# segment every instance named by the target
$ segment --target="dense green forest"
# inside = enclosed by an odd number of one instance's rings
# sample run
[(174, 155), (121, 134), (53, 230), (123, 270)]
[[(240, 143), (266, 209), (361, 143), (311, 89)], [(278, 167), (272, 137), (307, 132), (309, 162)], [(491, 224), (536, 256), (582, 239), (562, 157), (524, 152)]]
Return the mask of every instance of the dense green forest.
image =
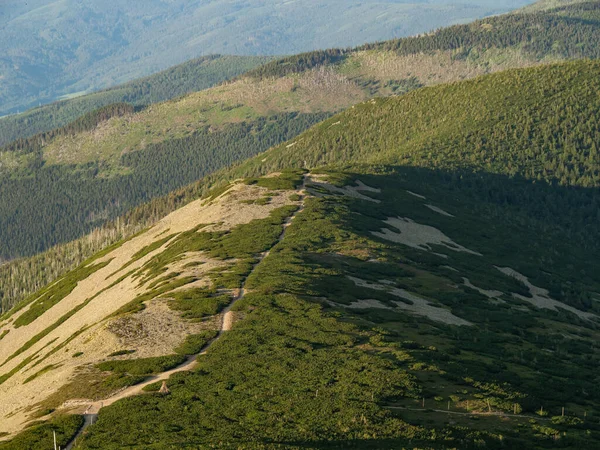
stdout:
[[(216, 170), (252, 156), (293, 137), (326, 118), (329, 114), (302, 114), (290, 113), (263, 118), (250, 122), (230, 125), (214, 133), (208, 127), (199, 130), (186, 138), (150, 145), (143, 150), (122, 154), (117, 170), (112, 167), (107, 175), (101, 161), (77, 166), (53, 165), (44, 167), (41, 153), (35, 149), (44, 136), (31, 138), (22, 150), (17, 143), (15, 151), (30, 155), (28, 166), (16, 171), (0, 174), (0, 190), (4, 193), (0, 198), (0, 255), (5, 259), (38, 253), (58, 243), (71, 241), (138, 205), (192, 182)], [(95, 122), (85, 119), (78, 122), (83, 128)], [(65, 133), (78, 125), (73, 125), (52, 134)]]
[(0, 147), (10, 142), (62, 127), (74, 121), (79, 117), (110, 104), (125, 102), (137, 107), (145, 106), (178, 97), (187, 93), (202, 90), (239, 75), (268, 61), (273, 58), (248, 56), (246, 57), (211, 55), (192, 60), (156, 74), (105, 90), (72, 99), (57, 102), (30, 110), (22, 114), (0, 118)]
[(547, 183), (591, 188), (600, 186), (600, 175), (598, 145), (600, 138), (600, 63), (595, 61), (578, 61), (526, 69), (511, 70), (459, 83), (424, 88), (398, 97), (371, 100), (337, 115), (299, 136), (292, 147), (286, 144), (273, 149), (266, 158), (254, 159), (241, 165), (240, 171), (266, 172), (293, 163), (313, 167), (355, 161), (389, 163), (457, 170), (467, 170), (518, 176)]
[(491, 48), (505, 48), (518, 46), (524, 53), (540, 60), (547, 58), (599, 58), (600, 52), (597, 43), (600, 36), (600, 2), (592, 1), (557, 8), (541, 12), (503, 15), (474, 22), (470, 24), (444, 28), (428, 35), (384, 42), (379, 44), (369, 44), (361, 48), (368, 49), (382, 49), (394, 51), (401, 55), (442, 50), (463, 50), (465, 54), (456, 57), (467, 57), (469, 53)]
[(333, 64), (344, 59), (344, 55), (351, 52), (351, 49), (344, 50), (342, 49), (331, 49), (327, 50), (320, 50), (287, 57), (270, 62), (260, 66), (247, 72), (244, 76), (254, 78), (280, 77), (301, 72), (327, 64)]

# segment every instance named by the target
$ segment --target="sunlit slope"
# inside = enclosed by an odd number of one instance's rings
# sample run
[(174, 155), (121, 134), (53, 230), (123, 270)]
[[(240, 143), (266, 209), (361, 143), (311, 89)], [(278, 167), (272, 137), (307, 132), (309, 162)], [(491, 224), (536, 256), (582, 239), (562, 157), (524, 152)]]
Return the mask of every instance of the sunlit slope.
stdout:
[(0, 119), (0, 145), (4, 145), (19, 138), (23, 138), (64, 126), (81, 116), (94, 110), (113, 103), (126, 102), (138, 107), (171, 99), (190, 92), (202, 90), (243, 73), (272, 59), (271, 57), (233, 56), (210, 55), (189, 61), (155, 74), (101, 91), (35, 108), (24, 113), (10, 116)]
[[(285, 222), (299, 206), (300, 194), (294, 189), (302, 183), (301, 174), (292, 173), (259, 181), (239, 182), (204, 199), (193, 202), (166, 217), (154, 226), (95, 255), (75, 270), (30, 297), (0, 319), (0, 388), (2, 433), (21, 429), (26, 420), (46, 415), (51, 410), (70, 411), (68, 399), (77, 407), (79, 398), (100, 399), (129, 385), (138, 383), (158, 368), (180, 365), (188, 355), (197, 353), (225, 323), (219, 313), (240, 294), (241, 283), (266, 251), (276, 243)], [(164, 357), (147, 361), (147, 368), (109, 377), (94, 365), (104, 360)], [(162, 298), (145, 309), (144, 301)]]
[(268, 171), (280, 166), (296, 165), (310, 167), (334, 164), (344, 165), (354, 162), (398, 164), (457, 170), (465, 169), (521, 177), (569, 186), (597, 187), (600, 183), (598, 142), (600, 138), (600, 62), (580, 61), (549, 66), (509, 71), (459, 83), (421, 89), (400, 97), (373, 100), (354, 107), (318, 125), (290, 142), (281, 145), (241, 165), (238, 173)]
[(460, 80), (515, 67), (523, 67), (567, 59), (598, 56), (598, 2), (588, 2), (532, 13), (520, 13), (490, 18), (470, 24), (442, 29), (428, 35), (369, 45), (352, 50), (327, 50), (285, 58), (256, 69), (227, 84), (106, 121), (84, 132), (72, 133), (57, 130), (0, 150), (0, 186), (5, 194), (0, 201), (0, 258), (12, 258), (34, 254), (57, 244), (77, 238), (144, 202), (185, 185), (234, 162), (244, 159), (289, 139), (330, 115), (371, 97), (399, 95), (420, 87)]
[[(232, 83), (203, 93), (194, 94), (177, 102), (164, 104), (126, 122), (117, 122), (96, 134), (92, 143), (89, 136), (75, 136), (72, 142), (58, 141), (47, 146), (46, 163), (75, 163), (98, 159), (107, 153), (104, 147), (113, 146), (113, 153), (143, 148), (149, 144), (188, 135), (202, 125), (215, 126), (277, 113), (296, 111), (307, 113), (340, 110), (365, 98), (401, 94), (422, 86), (456, 81), (506, 69), (579, 58), (595, 58), (599, 56), (597, 43), (600, 38), (600, 2), (584, 2), (549, 9), (536, 13), (518, 13), (489, 18), (469, 24), (445, 28), (428, 35), (368, 45), (350, 51), (336, 50), (309, 53), (273, 61), (253, 70)], [(57, 148), (62, 149), (63, 157), (56, 156)], [(125, 123), (134, 130), (123, 130)], [(87, 151), (95, 153), (91, 158)]]

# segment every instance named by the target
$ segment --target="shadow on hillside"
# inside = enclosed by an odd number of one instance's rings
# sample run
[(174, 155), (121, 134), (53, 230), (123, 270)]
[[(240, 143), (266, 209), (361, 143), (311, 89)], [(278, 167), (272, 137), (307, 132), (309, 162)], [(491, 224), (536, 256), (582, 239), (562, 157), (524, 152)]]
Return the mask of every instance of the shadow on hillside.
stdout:
[[(372, 233), (387, 227), (385, 221), (390, 218), (404, 218), (440, 229), (457, 242), (482, 254), (479, 263), (485, 262), (495, 274), (494, 266), (512, 268), (528, 277), (534, 285), (548, 289), (555, 298), (583, 311), (600, 310), (591, 293), (600, 293), (600, 276), (593, 263), (600, 252), (600, 189), (572, 186), (551, 185), (546, 182), (483, 172), (455, 171), (399, 166), (354, 166), (335, 176), (342, 184), (353, 185), (357, 179), (369, 186), (379, 189), (379, 193), (361, 191), (361, 195), (366, 195), (381, 202), (377, 203), (356, 199), (348, 199), (351, 213), (343, 217), (343, 227), (365, 237), (373, 238)], [(482, 265), (472, 261), (472, 256), (450, 251), (449, 259), (444, 264), (459, 260), (468, 265)], [(406, 247), (401, 251), (410, 258), (417, 251), (417, 260), (440, 259), (425, 252)], [(429, 207), (439, 208), (437, 213)], [(383, 239), (379, 240), (384, 244), (390, 244)], [(527, 289), (522, 295), (530, 295)]]
[[(374, 173), (373, 168), (369, 168), (367, 175), (355, 175), (361, 178), (367, 177), (373, 180), (378, 180), (386, 186), (409, 185), (415, 188), (420, 188), (445, 199), (450, 195), (458, 195), (462, 201), (469, 200), (479, 203), (484, 203), (503, 208), (510, 208), (513, 212), (525, 214), (533, 220), (559, 227), (566, 232), (577, 232), (587, 229), (591, 232), (600, 230), (600, 188), (596, 187), (589, 188), (576, 186), (564, 186), (543, 181), (530, 180), (520, 176), (511, 177), (499, 174), (461, 170), (452, 171), (444, 169), (433, 170), (428, 168), (397, 166), (379, 168), (381, 174)], [(586, 238), (588, 244), (600, 245), (600, 235), (597, 233)]]

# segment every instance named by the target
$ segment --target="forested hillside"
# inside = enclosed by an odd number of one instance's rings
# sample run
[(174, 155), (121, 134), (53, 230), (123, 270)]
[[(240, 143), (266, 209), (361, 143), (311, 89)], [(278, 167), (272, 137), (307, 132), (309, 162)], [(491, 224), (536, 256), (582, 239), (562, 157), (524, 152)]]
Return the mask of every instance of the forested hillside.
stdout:
[[(598, 39), (595, 18), (598, 2), (582, 2), (578, 5), (556, 8), (522, 17), (518, 14), (490, 18), (472, 25), (459, 26), (421, 37), (377, 44), (354, 51), (315, 52), (281, 60), (220, 87), (152, 107), (133, 115), (117, 116), (99, 123), (90, 119), (98, 116), (92, 114), (70, 126), (0, 150), (0, 183), (5, 194), (0, 197), (3, 225), (0, 229), (0, 258), (10, 258), (37, 252), (78, 237), (99, 226), (93, 246), (85, 244), (76, 251), (58, 248), (30, 260), (20, 260), (0, 268), (2, 307), (8, 306), (78, 263), (105, 242), (138, 229), (137, 220), (148, 225), (195, 194), (195, 189), (187, 190), (185, 196), (172, 196), (161, 206), (143, 207), (114, 226), (109, 221), (135, 205), (179, 187), (233, 161), (263, 150), (293, 136), (327, 115), (373, 96), (397, 95), (422, 86), (471, 77), (493, 71), (573, 56), (594, 56), (597, 48), (590, 44)], [(584, 182), (568, 162), (545, 156), (546, 169), (534, 175), (541, 176), (557, 169), (564, 183)], [(228, 58), (199, 60), (206, 74)], [(96, 124), (95, 129), (73, 134), (83, 122)], [(524, 39), (523, 45), (502, 47), (517, 42), (515, 36)], [(473, 46), (456, 47), (463, 40)], [(586, 183), (594, 182), (595, 174), (590, 174)], [(67, 191), (82, 194), (65, 195)]]
[[(60, 130), (32, 138), (27, 145), (8, 146), (0, 152), (0, 184), (6, 193), (0, 201), (3, 220), (0, 243), (0, 257), (11, 258), (39, 252), (55, 244), (73, 239), (142, 202), (181, 186), (223, 165), (264, 150), (329, 114), (371, 97), (397, 95), (425, 85), (436, 84), (515, 67), (568, 58), (597, 56), (599, 36), (597, 16), (599, 2), (587, 2), (541, 12), (494, 17), (474, 24), (443, 29), (433, 34), (367, 46), (351, 51), (334, 50), (300, 55), (266, 64), (227, 84), (150, 108), (135, 114), (102, 122), (96, 128), (73, 136)], [(62, 201), (49, 200), (63, 197), (66, 191), (82, 193), (68, 200), (68, 214), (64, 210)], [(270, 123), (267, 139), (256, 133), (247, 135), (248, 130), (263, 130), (263, 123)], [(232, 139), (245, 145), (243, 153), (229, 146)], [(295, 117), (299, 114), (316, 114), (306, 121)], [(156, 80), (174, 77), (180, 72), (175, 71)], [(40, 223), (52, 224), (40, 234)], [(218, 58), (213, 64), (229, 63)], [(190, 165), (182, 167), (181, 161), (189, 161)], [(34, 180), (36, 188), (32, 190), (30, 180)], [(281, 115), (277, 122), (272, 116)]]
[(271, 57), (211, 55), (192, 60), (159, 73), (102, 91), (38, 107), (21, 114), (0, 118), (0, 146), (16, 140), (65, 126), (79, 117), (94, 110), (111, 104), (124, 102), (136, 107), (145, 106), (178, 97), (185, 94), (208, 88), (239, 75), (272, 59)]
[[(207, 187), (222, 178), (257, 175), (292, 165), (313, 167), (347, 160), (391, 164), (409, 164), (432, 168), (443, 167), (454, 170), (469, 164), (470, 170), (487, 171), (572, 187), (563, 191), (563, 200), (540, 201), (539, 216), (548, 218), (561, 217), (567, 227), (571, 222), (584, 226), (597, 219), (598, 203), (589, 188), (598, 187), (597, 134), (599, 106), (596, 102), (600, 88), (595, 78), (599, 64), (591, 62), (578, 62), (571, 64), (508, 72), (468, 82), (420, 90), (405, 96), (364, 103), (316, 127), (305, 135), (231, 169), (234, 173), (220, 172), (163, 199), (158, 199), (133, 211), (121, 224), (141, 222), (159, 217), (206, 192)], [(39, 274), (46, 265), (68, 268), (69, 264), (28, 264), (27, 260), (0, 267), (4, 290), (3, 307), (9, 306), (39, 285)], [(518, 205), (522, 194), (505, 193), (500, 185), (497, 194), (508, 202)], [(581, 205), (574, 214), (565, 216), (558, 214), (567, 205)], [(379, 131), (379, 138), (371, 142), (372, 135), (360, 132), (375, 126)], [(378, 110), (399, 115), (394, 121), (384, 120)], [(349, 131), (339, 126), (344, 123), (351, 124)], [(103, 180), (107, 187), (111, 178)], [(586, 233), (589, 240), (594, 233)], [(556, 129), (564, 130), (557, 135)]]
[[(154, 199), (137, 217), (185, 203), (151, 228), (107, 248), (0, 318), (0, 397), (36, 399), (29, 416), (3, 403), (4, 427), (10, 434), (20, 428), (19, 420), (50, 420), (31, 427), (0, 449), (45, 446), (54, 428), (65, 445), (81, 423), (75, 414), (90, 410), (96, 422), (78, 437), (77, 448), (159, 448), (184, 446), (238, 448), (519, 448), (594, 448), (600, 438), (600, 392), (597, 387), (600, 279), (595, 263), (600, 250), (600, 163), (595, 146), (600, 136), (600, 61), (579, 61), (503, 72), (458, 83), (424, 88), (402, 96), (366, 101), (328, 119), (287, 142), (162, 199)], [(164, 379), (170, 392), (157, 393)]]
[(241, 165), (240, 171), (260, 172), (274, 170), (280, 165), (289, 166), (292, 161), (312, 167), (350, 161), (407, 165), (462, 170), (482, 171), (573, 187), (594, 188), (600, 186), (598, 143), (600, 139), (600, 81), (596, 80), (600, 65), (599, 61), (576, 61), (567, 63), (507, 71), (458, 83), (425, 88), (397, 97), (374, 99), (352, 108), (322, 123), (288, 143), (282, 145)]
[[(324, 119), (328, 114), (301, 114), (291, 113), (270, 116), (228, 125), (216, 133), (204, 127), (185, 137), (149, 145), (143, 150), (124, 153), (117, 158), (116, 167), (105, 161), (93, 161), (75, 166), (59, 164), (43, 166), (42, 151), (32, 146), (18, 153), (22, 161), (27, 161), (17, 170), (12, 170), (0, 178), (0, 189), (3, 193), (0, 203), (0, 247), (4, 258), (39, 253), (55, 243), (73, 240), (139, 204), (167, 193), (217, 170), (254, 155), (278, 143), (289, 139)], [(55, 135), (73, 138), (61, 130)]]

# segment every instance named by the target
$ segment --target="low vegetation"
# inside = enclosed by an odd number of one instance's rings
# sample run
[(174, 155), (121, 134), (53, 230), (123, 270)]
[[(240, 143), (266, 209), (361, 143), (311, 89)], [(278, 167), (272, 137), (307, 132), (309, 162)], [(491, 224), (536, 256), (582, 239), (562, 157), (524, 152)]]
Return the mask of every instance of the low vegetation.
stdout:
[[(547, 278), (538, 266), (552, 250), (537, 243), (552, 239), (555, 247), (566, 241), (567, 228), (557, 225), (553, 235), (539, 232), (544, 221), (522, 221), (514, 207), (488, 197), (478, 187), (478, 174), (450, 185), (443, 172), (378, 166), (351, 173), (332, 173), (329, 178), (338, 185), (351, 185), (358, 179), (381, 192), (368, 194), (381, 203), (337, 196), (308, 199), (284, 238), (254, 270), (245, 287), (251, 291), (235, 307), (245, 318), (211, 347), (195, 372), (178, 374), (169, 380), (170, 397), (146, 395), (128, 399), (103, 410), (99, 421), (84, 441), (83, 448), (96, 448), (117, 440), (123, 445), (178, 445), (184, 442), (195, 445), (264, 446), (272, 449), (279, 445), (392, 448), (408, 445), (473, 448), (483, 442), (490, 448), (509, 446), (516, 448), (552, 447), (557, 438), (560, 445), (587, 448), (597, 439), (600, 430), (592, 419), (599, 401), (592, 385), (597, 325), (580, 320), (567, 312), (528, 308), (510, 292), (525, 292), (523, 287), (494, 268), (494, 264), (507, 264), (529, 275), (535, 285), (590, 286), (597, 290), (600, 281), (593, 272), (582, 282), (579, 269), (569, 270), (569, 264), (592, 257), (582, 241), (571, 240), (559, 250), (565, 258), (543, 268), (554, 275)], [(483, 253), (480, 257), (436, 247), (446, 258), (374, 237), (388, 215), (408, 216), (418, 222), (434, 224), (451, 236), (460, 236), (460, 243)], [(456, 326), (394, 307), (390, 296), (349, 282), (348, 275), (374, 283), (387, 279), (391, 286), (407, 290), (476, 325)], [(441, 410), (450, 407), (453, 412), (472, 412), (474, 419), (457, 417), (455, 425), (433, 419), (437, 413), (420, 410), (422, 403)], [(483, 295), (464, 286), (462, 277), (468, 277), (475, 286), (502, 291), (502, 303), (493, 303)], [(345, 305), (376, 298), (392, 310), (372, 308), (348, 309)], [(563, 404), (569, 404), (567, 418), (546, 422), (538, 414), (540, 409), (559, 416)], [(534, 248), (525, 260), (503, 250), (506, 245)], [(424, 206), (427, 200), (443, 206), (455, 217), (446, 217)], [(560, 347), (560, 359), (546, 365), (545, 352)], [(503, 178), (503, 184), (522, 193), (521, 181)], [(478, 415), (489, 409), (508, 416), (503, 419)], [(135, 426), (124, 428), (119, 418), (127, 415)], [(585, 308), (574, 296), (560, 300)], [(408, 193), (409, 188), (427, 198), (423, 200)], [(570, 381), (568, 389), (561, 379), (568, 372)], [(563, 188), (556, 186), (552, 195), (559, 196)], [(580, 390), (590, 394), (584, 399), (576, 395)], [(569, 332), (570, 338), (559, 337), (560, 332)]]
[(135, 376), (148, 375), (164, 372), (177, 366), (185, 361), (185, 356), (181, 355), (166, 356), (126, 360), (117, 360), (107, 361), (97, 364), (96, 367), (102, 371), (108, 371), (118, 375), (131, 375)]
[(196, 355), (200, 353), (206, 346), (210, 342), (217, 336), (217, 330), (206, 330), (201, 333), (187, 336), (185, 341), (179, 346), (175, 350), (176, 354), (187, 355)]
[(56, 433), (56, 441), (57, 445), (64, 449), (83, 424), (84, 420), (83, 416), (75, 415), (61, 415), (48, 422), (34, 424), (29, 428), (14, 439), (8, 442), (0, 442), (0, 450), (38, 450), (43, 446), (51, 449), (54, 441), (54, 433)]
[(4, 318), (8, 318), (22, 309), (27, 308), (24, 312), (20, 314), (14, 322), (15, 327), (21, 327), (29, 324), (39, 317), (45, 312), (58, 303), (73, 291), (79, 282), (87, 278), (97, 271), (107, 266), (110, 262), (110, 260), (92, 265), (83, 265), (55, 283), (50, 285), (29, 299), (25, 299), (22, 304), (11, 310)]
[(177, 292), (169, 294), (170, 299), (169, 305), (172, 309), (181, 312), (183, 317), (187, 319), (194, 319), (198, 320), (208, 316), (214, 315), (220, 312), (230, 303), (231, 299), (229, 295), (218, 295), (216, 289), (207, 289), (197, 288)]

